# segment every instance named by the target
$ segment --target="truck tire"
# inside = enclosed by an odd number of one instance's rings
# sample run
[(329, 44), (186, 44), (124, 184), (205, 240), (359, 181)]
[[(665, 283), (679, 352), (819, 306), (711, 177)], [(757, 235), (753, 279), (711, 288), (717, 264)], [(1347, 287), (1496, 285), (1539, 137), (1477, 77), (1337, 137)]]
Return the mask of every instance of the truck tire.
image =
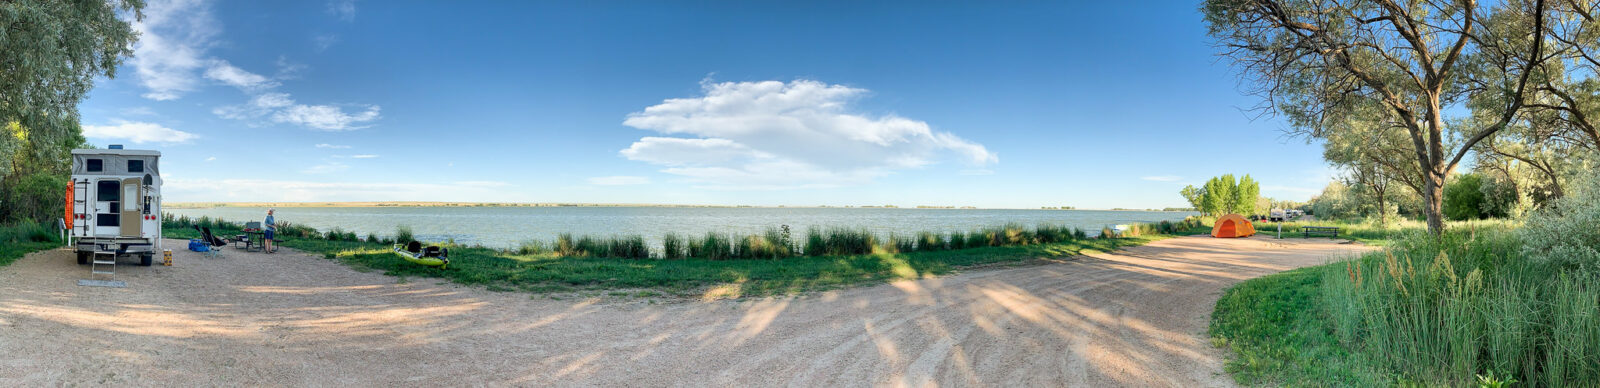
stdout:
[(140, 265), (143, 266), (148, 267), (153, 265), (153, 261), (154, 253), (146, 253), (140, 255)]
[(89, 252), (81, 251), (76, 251), (77, 264), (81, 265), (85, 265), (89, 264), (90, 256)]

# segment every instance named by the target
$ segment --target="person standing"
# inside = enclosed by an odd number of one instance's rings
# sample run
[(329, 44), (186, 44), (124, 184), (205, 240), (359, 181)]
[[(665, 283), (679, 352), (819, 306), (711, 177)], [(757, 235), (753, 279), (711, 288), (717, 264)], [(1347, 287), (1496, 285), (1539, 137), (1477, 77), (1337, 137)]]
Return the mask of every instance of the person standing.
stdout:
[(263, 239), (265, 251), (267, 253), (273, 253), (275, 250), (274, 242), (276, 225), (275, 227), (274, 209), (269, 209), (263, 224), (264, 239)]

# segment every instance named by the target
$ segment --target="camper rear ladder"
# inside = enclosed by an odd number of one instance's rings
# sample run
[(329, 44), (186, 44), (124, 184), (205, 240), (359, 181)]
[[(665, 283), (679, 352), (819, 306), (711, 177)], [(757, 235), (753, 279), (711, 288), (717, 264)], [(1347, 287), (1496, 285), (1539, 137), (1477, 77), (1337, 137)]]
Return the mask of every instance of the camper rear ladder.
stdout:
[(93, 253), (91, 264), (91, 275), (115, 275), (116, 253), (98, 250)]

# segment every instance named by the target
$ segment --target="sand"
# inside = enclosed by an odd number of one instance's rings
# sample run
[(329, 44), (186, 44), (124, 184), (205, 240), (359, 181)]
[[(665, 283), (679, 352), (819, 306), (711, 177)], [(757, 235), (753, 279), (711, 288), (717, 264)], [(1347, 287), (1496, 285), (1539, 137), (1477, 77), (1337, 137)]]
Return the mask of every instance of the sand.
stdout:
[(1209, 346), (1203, 332), (1220, 290), (1244, 279), (1323, 262), (1368, 248), (1323, 239), (1283, 240), (1184, 237), (1165, 240), (1109, 254), (1069, 257), (1044, 265), (971, 271), (952, 276), (788, 297), (663, 303), (647, 298), (565, 298), (458, 286), (436, 279), (405, 279), (358, 271), (335, 262), (286, 250), (273, 255), (227, 251), (221, 259), (178, 250), (173, 267), (121, 265), (113, 279), (127, 282), (128, 288), (79, 287), (76, 280), (90, 277), (66, 250), (35, 253), (0, 270), (0, 386), (90, 385), (457, 386), (1230, 386), (1221, 366), (1225, 351)]

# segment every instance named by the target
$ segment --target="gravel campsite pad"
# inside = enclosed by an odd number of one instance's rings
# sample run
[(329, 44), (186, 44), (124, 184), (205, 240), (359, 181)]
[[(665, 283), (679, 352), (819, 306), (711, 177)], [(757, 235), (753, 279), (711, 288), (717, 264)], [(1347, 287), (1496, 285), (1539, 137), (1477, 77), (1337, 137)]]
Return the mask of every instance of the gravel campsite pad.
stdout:
[[(1163, 240), (1113, 253), (1063, 258), (1044, 265), (966, 271), (958, 275), (789, 297), (655, 303), (636, 298), (562, 298), (460, 286), (437, 279), (390, 277), (289, 250), (269, 255), (228, 250), (218, 259), (175, 249), (174, 267), (119, 265), (113, 278), (127, 283), (126, 288), (80, 287), (89, 271), (64, 250), (35, 253), (0, 270), (0, 386), (88, 385), (289, 385), (298, 386), (573, 385), (858, 386), (862, 385), (1215, 386), (1233, 385), (1221, 369), (1222, 350), (1210, 348), (1203, 336), (1211, 309), (1223, 288), (1248, 278), (1323, 262), (1369, 248), (1323, 239), (1268, 240), (1188, 237)], [(183, 247), (183, 241), (167, 240), (167, 247)]]

